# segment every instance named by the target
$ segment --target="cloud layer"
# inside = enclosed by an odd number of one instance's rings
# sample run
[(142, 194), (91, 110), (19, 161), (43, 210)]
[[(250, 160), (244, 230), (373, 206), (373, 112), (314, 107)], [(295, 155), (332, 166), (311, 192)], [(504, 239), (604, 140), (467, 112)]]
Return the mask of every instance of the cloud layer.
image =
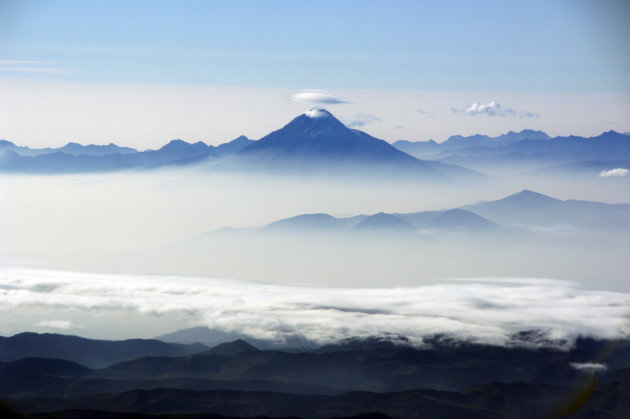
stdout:
[(76, 273), (38, 270), (2, 269), (0, 273), (0, 314), (6, 323), (36, 308), (48, 311), (60, 310), (82, 319), (86, 312), (121, 310), (127, 315), (176, 313), (189, 319), (191, 323), (279, 342), (297, 336), (319, 343), (324, 343), (355, 336), (403, 335), (420, 345), (423, 337), (441, 333), (476, 342), (495, 344), (525, 344), (512, 339), (519, 332), (535, 330), (542, 332), (544, 342), (568, 342), (580, 335), (600, 337), (628, 336), (629, 294), (579, 289), (568, 281), (546, 280), (487, 279), (450, 281), (442, 284), (416, 287), (375, 289), (363, 288), (303, 287), (201, 277), (118, 275)]

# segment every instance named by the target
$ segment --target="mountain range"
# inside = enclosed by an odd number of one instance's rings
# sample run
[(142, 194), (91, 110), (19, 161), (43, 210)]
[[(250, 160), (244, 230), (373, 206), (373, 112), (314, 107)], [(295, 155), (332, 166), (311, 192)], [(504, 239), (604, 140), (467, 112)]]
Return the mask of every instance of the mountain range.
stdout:
[(574, 136), (551, 138), (542, 131), (526, 130), (491, 137), (483, 135), (453, 136), (442, 143), (431, 141), (397, 141), (391, 144), (358, 130), (349, 128), (324, 109), (312, 109), (295, 118), (286, 125), (256, 141), (243, 136), (215, 147), (201, 141), (190, 143), (175, 139), (159, 149), (142, 151), (114, 144), (85, 146), (72, 142), (62, 147), (37, 149), (16, 145), (6, 140), (0, 140), (0, 171), (16, 173), (68, 173), (147, 169), (168, 166), (202, 165), (209, 171), (223, 171), (335, 175), (343, 173), (382, 176), (402, 176), (406, 178), (440, 181), (484, 178), (484, 173), (501, 174), (507, 170), (513, 174), (548, 169), (547, 173), (581, 173), (596, 175), (603, 170), (618, 168), (630, 168), (630, 136), (612, 131), (590, 138)]
[[(337, 233), (354, 234), (362, 232), (385, 232), (399, 234), (423, 234), (464, 233), (468, 234), (493, 233), (545, 232), (560, 228), (567, 232), (592, 231), (625, 232), (630, 225), (630, 204), (610, 204), (591, 201), (569, 200), (561, 200), (529, 190), (522, 191), (499, 200), (475, 203), (457, 208), (409, 213), (381, 213), (340, 218), (325, 213), (303, 214), (273, 222), (257, 229), (244, 229), (240, 231), (250, 231), (285, 233)], [(240, 229), (223, 229), (215, 231), (222, 234), (234, 232)]]
[(499, 174), (504, 173), (516, 174), (554, 167), (554, 173), (580, 173), (596, 175), (603, 170), (630, 167), (630, 135), (612, 131), (604, 132), (598, 136), (589, 138), (574, 136), (551, 138), (542, 131), (524, 130), (520, 132), (511, 132), (495, 137), (476, 135), (466, 137), (460, 136), (452, 136), (440, 144), (433, 141), (397, 141), (392, 144), (399, 149), (420, 158), (458, 165), (487, 173)]
[(110, 144), (101, 146), (97, 145), (84, 146), (76, 143), (71, 143), (56, 149), (31, 149), (27, 147), (21, 147), (5, 140), (0, 140), (0, 172), (53, 174), (58, 173), (103, 172), (109, 171), (139, 169), (147, 169), (168, 166), (184, 166), (221, 158), (227, 155), (236, 153), (254, 141), (242, 136), (231, 141), (215, 147), (202, 142), (190, 143), (180, 140), (173, 140), (159, 149), (142, 151)]
[[(533, 349), (482, 345), (452, 341), (443, 335), (427, 339), (424, 347), (413, 347), (403, 339), (354, 338), (308, 351), (292, 352), (259, 349), (242, 340), (227, 342), (194, 354), (164, 357), (142, 355), (144, 348), (139, 340), (131, 343), (139, 358), (100, 368), (89, 368), (74, 361), (49, 357), (54, 351), (37, 358), (25, 356), (10, 362), (0, 362), (0, 397), (20, 411), (31, 413), (58, 412), (55, 417), (82, 417), (89, 410), (98, 411), (90, 417), (122, 417), (118, 416), (99, 416), (98, 412), (161, 414), (196, 414), (205, 413), (245, 417), (260, 415), (326, 418), (379, 412), (381, 416), (363, 417), (423, 417), (430, 412), (441, 417), (523, 418), (540, 416), (547, 412), (572, 408), (571, 401), (584, 391), (590, 395), (578, 418), (587, 413), (599, 417), (618, 417), (630, 404), (630, 389), (627, 385), (630, 372), (630, 342), (612, 342), (582, 338), (568, 351), (546, 348)], [(40, 336), (40, 342), (52, 347), (76, 337), (49, 334)], [(93, 341), (93, 348), (111, 346), (117, 342)], [(599, 370), (596, 382), (588, 364)], [(529, 339), (526, 334), (518, 339)]]

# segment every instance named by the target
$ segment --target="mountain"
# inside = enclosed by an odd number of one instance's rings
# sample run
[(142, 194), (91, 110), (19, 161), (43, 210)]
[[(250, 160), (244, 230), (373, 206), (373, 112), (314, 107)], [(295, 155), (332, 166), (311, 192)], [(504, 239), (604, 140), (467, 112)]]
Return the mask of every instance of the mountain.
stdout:
[(239, 151), (229, 163), (232, 168), (281, 172), (311, 173), (315, 172), (328, 173), (350, 172), (362, 170), (381, 175), (407, 174), (434, 180), (445, 180), (448, 176), (431, 167), (426, 163), (398, 150), (385, 141), (373, 137), (361, 131), (348, 128), (325, 109), (312, 109), (295, 118), (282, 128), (269, 134)]
[(214, 148), (214, 155), (218, 157), (222, 157), (239, 152), (240, 151), (249, 145), (256, 141), (249, 139), (245, 136), (242, 135), (237, 138), (229, 142), (224, 143), (219, 145)]
[(474, 147), (478, 148), (482, 147), (493, 148), (503, 147), (519, 141), (528, 140), (548, 140), (552, 138), (542, 131), (525, 129), (519, 132), (510, 131), (495, 137), (491, 137), (486, 135), (477, 134), (469, 136), (455, 135), (451, 136), (445, 141), (441, 143), (437, 143), (433, 140), (425, 141), (416, 141), (400, 140), (393, 143), (393, 146), (414, 156), (425, 156), (434, 154), (441, 151), (448, 150), (466, 149)]
[[(585, 230), (624, 233), (630, 225), (630, 204), (610, 204), (591, 201), (569, 200), (564, 201), (529, 190), (522, 191), (499, 200), (483, 202), (450, 209), (409, 213), (380, 213), (368, 216), (364, 215), (342, 218), (337, 218), (327, 214), (304, 214), (276, 221), (260, 228), (219, 230), (227, 235), (236, 231), (296, 233), (342, 233), (348, 235), (360, 232), (372, 232), (377, 233), (388, 232), (402, 234), (416, 232), (433, 234), (452, 233), (510, 233), (514, 234), (537, 231), (541, 234), (548, 232), (560, 231), (576, 233)], [(209, 237), (218, 232), (207, 233), (201, 237)]]
[(64, 173), (99, 172), (136, 169), (147, 169), (168, 166), (185, 166), (225, 157), (237, 152), (253, 142), (242, 135), (236, 139), (216, 147), (208, 145), (200, 141), (192, 143), (177, 139), (171, 141), (157, 150), (147, 150), (141, 152), (129, 147), (121, 147), (111, 143), (107, 145), (90, 145), (86, 146), (76, 143), (70, 143), (60, 148), (32, 149), (25, 147), (19, 147), (8, 141), (0, 140), (0, 172), (35, 173), (47, 174)]
[(383, 419), (394, 418), (420, 419), (425, 418), (472, 419), (521, 419), (555, 417), (566, 417), (574, 419), (604, 418), (609, 419), (624, 418), (630, 406), (630, 392), (625, 382), (616, 382), (593, 386), (588, 384), (595, 380), (586, 380), (577, 387), (535, 383), (490, 383), (459, 392), (424, 389), (390, 393), (353, 392), (340, 395), (298, 395), (267, 391), (193, 391), (169, 389), (142, 390), (67, 399), (18, 400), (14, 404), (23, 411), (30, 413), (43, 412), (31, 417), (45, 419), (93, 418), (98, 419), (129, 419), (170, 418), (208, 419), (288, 417), (295, 418)]
[(353, 227), (355, 230), (362, 231), (410, 231), (416, 228), (412, 225), (395, 216), (381, 212), (363, 219)]
[(318, 213), (320, 214), (304, 214), (289, 218), (276, 221), (264, 226), (263, 229), (270, 231), (297, 231), (301, 230), (312, 231), (333, 230), (342, 228), (345, 224), (343, 219), (336, 218), (328, 214)]
[(479, 203), (462, 207), (464, 209), (468, 210), (497, 222), (517, 226), (544, 227), (551, 227), (564, 225), (584, 229), (599, 229), (622, 232), (630, 226), (630, 204), (610, 204), (590, 201), (570, 200), (564, 201), (528, 190), (523, 191), (499, 200)]
[(453, 136), (443, 143), (398, 141), (394, 146), (419, 158), (435, 160), (489, 173), (506, 174), (516, 174), (528, 172), (556, 165), (556, 175), (564, 164), (593, 161), (609, 161), (630, 160), (630, 135), (609, 131), (594, 137), (587, 138), (578, 136), (560, 137), (549, 138), (546, 134), (540, 131), (525, 130), (518, 133), (511, 132), (497, 137), (478, 135), (466, 137), (460, 136)]
[[(604, 382), (614, 382), (630, 365), (628, 358), (630, 347), (627, 341), (614, 342), (589, 339), (578, 339), (574, 348), (564, 351), (549, 348), (531, 349), (442, 341), (428, 337), (428, 345), (418, 348), (399, 338), (390, 341), (377, 338), (351, 339), (310, 352), (288, 352), (269, 350), (258, 350), (245, 342), (229, 342), (199, 354), (177, 357), (143, 357), (92, 370), (70, 362), (56, 359), (26, 359), (0, 365), (1, 397), (34, 398), (46, 396), (73, 397), (141, 389), (169, 388), (195, 390), (225, 388), (248, 390), (277, 388), (292, 394), (341, 394), (349, 391), (398, 392), (422, 388), (454, 392), (493, 382), (573, 385), (585, 376), (571, 364), (604, 361), (608, 367), (599, 377)], [(7, 378), (23, 376), (17, 383)]]
[(466, 137), (459, 135), (449, 137), (443, 144), (444, 148), (454, 149), (475, 146), (497, 147), (509, 145), (516, 142), (524, 140), (549, 140), (550, 138), (547, 134), (541, 131), (529, 130), (526, 129), (519, 132), (508, 131), (510, 132), (494, 137), (478, 134)]
[(242, 352), (255, 352), (260, 350), (252, 345), (241, 339), (234, 340), (236, 341), (222, 343), (214, 347), (203, 353), (205, 355), (215, 355), (232, 356), (238, 354)]
[(268, 349), (297, 350), (304, 350), (308, 348), (312, 348), (316, 346), (313, 342), (306, 341), (304, 338), (298, 336), (286, 338), (282, 343), (272, 340), (267, 340), (257, 339), (251, 336), (238, 333), (231, 333), (205, 327), (194, 327), (176, 331), (158, 336), (154, 339), (170, 343), (189, 344), (200, 343), (209, 347), (215, 347), (225, 342), (240, 341), (245, 341), (251, 343), (254, 348)]
[[(244, 341), (226, 342), (202, 353), (176, 357), (142, 357), (98, 369), (89, 369), (72, 362), (56, 359), (28, 358), (0, 364), (0, 397), (14, 408), (27, 413), (57, 412), (48, 417), (61, 418), (94, 417), (116, 418), (113, 412), (178, 415), (208, 413), (239, 416), (268, 415), (276, 417), (335, 417), (383, 412), (394, 417), (478, 417), (501, 418), (557, 417), (570, 400), (581, 400), (578, 417), (621, 417), (630, 405), (630, 342), (622, 339), (613, 341), (578, 338), (573, 347), (562, 350), (550, 348), (504, 347), (463, 342), (438, 335), (426, 337), (422, 347), (413, 347), (404, 337), (352, 338), (311, 351), (290, 353), (281, 351), (258, 350)], [(585, 363), (606, 365), (595, 377), (574, 366)], [(523, 333), (514, 338), (534, 343), (540, 336), (535, 333)]]
[(93, 145), (93, 144), (85, 146), (74, 142), (70, 142), (56, 151), (72, 155), (95, 155), (100, 156), (110, 154), (127, 154), (138, 153), (138, 150), (128, 147), (120, 147), (113, 143), (106, 145)]
[(200, 344), (193, 344), (189, 345), (166, 343), (158, 340), (134, 339), (119, 341), (108, 341), (87, 339), (75, 336), (54, 334), (21, 333), (10, 337), (0, 337), (0, 361), (5, 362), (34, 357), (45, 358), (57, 358), (78, 363), (93, 368), (101, 367), (125, 360), (128, 360), (143, 356), (182, 356), (201, 352), (207, 350), (207, 346)]

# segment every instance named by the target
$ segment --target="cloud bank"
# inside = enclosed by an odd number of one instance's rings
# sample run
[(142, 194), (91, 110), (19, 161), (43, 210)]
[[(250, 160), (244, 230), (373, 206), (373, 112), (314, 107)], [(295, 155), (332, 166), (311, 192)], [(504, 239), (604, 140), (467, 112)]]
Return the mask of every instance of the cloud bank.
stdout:
[[(567, 345), (579, 335), (606, 338), (629, 335), (628, 323), (630, 295), (624, 293), (578, 289), (569, 281), (513, 279), (484, 279), (446, 282), (442, 284), (407, 288), (344, 288), (291, 286), (202, 277), (119, 275), (95, 274), (23, 269), (0, 269), (0, 318), (8, 322), (36, 308), (74, 314), (79, 320), (87, 313), (116, 310), (126, 313), (127, 317), (137, 314), (159, 315), (173, 313), (187, 317), (190, 324), (207, 326), (223, 331), (240, 333), (257, 338), (282, 342), (297, 336), (321, 344), (351, 337), (402, 335), (421, 346), (424, 337), (439, 334), (446, 334), (468, 341), (500, 345), (521, 344)], [(515, 333), (537, 330), (542, 338), (538, 343), (514, 341)]]
[(485, 115), (492, 117), (500, 117), (517, 116), (522, 119), (527, 118), (537, 118), (541, 116), (537, 113), (528, 111), (517, 111), (509, 107), (504, 106), (494, 101), (492, 101), (486, 104), (480, 104), (476, 102), (472, 103), (469, 107), (461, 109), (455, 108), (451, 108), (452, 112), (456, 114), (463, 114), (471, 116)]
[(344, 104), (348, 102), (337, 97), (324, 93), (320, 91), (305, 91), (297, 93), (291, 95), (291, 100), (297, 102), (301, 102), (306, 103), (323, 105), (340, 104)]
[(623, 177), (627, 176), (630, 172), (630, 170), (623, 168), (613, 168), (615, 169), (601, 171), (599, 175), (601, 177)]

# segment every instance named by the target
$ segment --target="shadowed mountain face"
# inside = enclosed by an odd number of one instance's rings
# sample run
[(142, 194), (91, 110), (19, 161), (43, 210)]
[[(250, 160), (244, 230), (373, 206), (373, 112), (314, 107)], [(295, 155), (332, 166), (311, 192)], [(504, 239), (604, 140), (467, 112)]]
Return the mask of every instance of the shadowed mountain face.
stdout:
[[(597, 418), (600, 412), (610, 412), (614, 418), (630, 405), (628, 378), (630, 346), (627, 341), (613, 342), (579, 338), (574, 348), (568, 351), (501, 347), (461, 343), (437, 336), (426, 340), (428, 347), (413, 348), (403, 339), (353, 338), (309, 352), (294, 353), (259, 350), (243, 341), (227, 342), (200, 354), (178, 357), (143, 357), (94, 371), (71, 362), (54, 359), (28, 358), (0, 364), (0, 396), (22, 411), (33, 413), (75, 409), (156, 414), (212, 413), (238, 416), (259, 415), (311, 417), (328, 417), (379, 411), (395, 417), (455, 417), (522, 418), (537, 417), (567, 408), (581, 391), (592, 392), (586, 408), (579, 411)], [(591, 373), (586, 373), (575, 367), (590, 362), (605, 363), (595, 381)]]
[(443, 179), (447, 177), (424, 162), (398, 150), (385, 141), (377, 139), (363, 132), (348, 128), (327, 111), (322, 109), (311, 109), (293, 120), (281, 129), (271, 133), (240, 151), (230, 163), (233, 166), (275, 171), (309, 172), (323, 170), (343, 171), (362, 170), (376, 170), (380, 175), (405, 173), (418, 175), (428, 179)]

